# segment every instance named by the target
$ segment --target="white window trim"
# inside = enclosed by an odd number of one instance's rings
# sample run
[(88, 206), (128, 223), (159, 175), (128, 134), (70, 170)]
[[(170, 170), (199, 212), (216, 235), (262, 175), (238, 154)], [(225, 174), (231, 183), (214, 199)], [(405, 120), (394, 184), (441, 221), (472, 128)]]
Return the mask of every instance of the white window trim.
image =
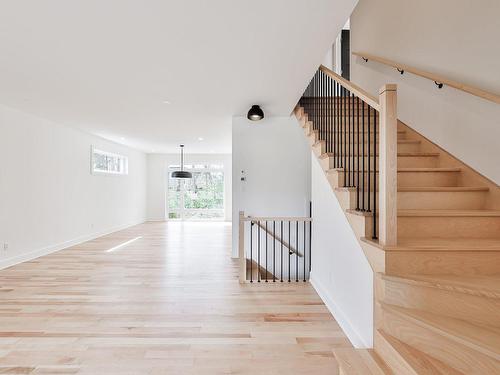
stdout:
[[(90, 170), (91, 174), (96, 175), (103, 175), (120, 176), (124, 176), (128, 175), (129, 171), (128, 166), (128, 157), (124, 155), (108, 152), (101, 149), (94, 147), (96, 146), (91, 146), (90, 159)], [(123, 159), (124, 163), (124, 171), (122, 172), (109, 171), (95, 170), (94, 167), (94, 153), (98, 153), (102, 155), (113, 157), (117, 157)]]

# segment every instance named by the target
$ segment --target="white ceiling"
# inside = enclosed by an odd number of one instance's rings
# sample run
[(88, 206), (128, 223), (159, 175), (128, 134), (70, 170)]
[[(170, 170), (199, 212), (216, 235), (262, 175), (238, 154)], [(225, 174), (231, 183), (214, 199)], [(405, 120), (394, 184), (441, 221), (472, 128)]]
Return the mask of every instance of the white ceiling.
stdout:
[(177, 152), (178, 143), (186, 143), (188, 152), (231, 152), (231, 116), (245, 114), (252, 103), (260, 104), (268, 115), (289, 115), (309, 79), (352, 10), (356, 0), (81, 0), (9, 1), (0, 0), (0, 103), (63, 124), (76, 127), (147, 152)]

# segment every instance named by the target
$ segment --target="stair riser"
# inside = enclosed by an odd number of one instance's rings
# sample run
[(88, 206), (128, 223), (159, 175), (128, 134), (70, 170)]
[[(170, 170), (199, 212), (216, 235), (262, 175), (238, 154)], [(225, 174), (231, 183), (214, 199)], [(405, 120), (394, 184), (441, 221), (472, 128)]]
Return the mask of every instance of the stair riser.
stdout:
[(390, 280), (384, 280), (385, 285), (384, 302), (395, 305), (404, 307), (417, 309), (441, 315), (448, 316), (473, 322), (495, 326), (500, 326), (498, 315), (500, 308), (500, 300), (498, 299), (441, 289), (422, 285), (401, 283), (401, 282)]
[(452, 238), (500, 238), (500, 217), (430, 217), (414, 217), (398, 216), (398, 237), (426, 238), (427, 237)]
[[(459, 209), (480, 209), (484, 207), (485, 197), (485, 192), (403, 192), (399, 191), (397, 197), (398, 209), (404, 210), (407, 209), (434, 209), (438, 210)], [(334, 187), (344, 187), (343, 182), (344, 178), (343, 173), (339, 173), (335, 177), (335, 173), (329, 173), (329, 181), (333, 184), (338, 183), (338, 186), (332, 185)], [(364, 198), (365, 196), (365, 208), (373, 209), (373, 193), (367, 192), (368, 180), (366, 180)], [(350, 191), (350, 209), (356, 209), (357, 205), (357, 196), (356, 191)], [(362, 189), (362, 184), (360, 187), (359, 208), (363, 208), (362, 203), (363, 196)], [(377, 207), (379, 207), (379, 197), (377, 193), (376, 197)], [(369, 208), (368, 204), (368, 199), (371, 203)]]
[(398, 168), (433, 168), (438, 166), (438, 156), (431, 156), (427, 157), (421, 156), (398, 156), (397, 165)]
[(438, 187), (457, 186), (458, 180), (459, 172), (398, 172), (398, 187)]
[(458, 275), (463, 276), (488, 275), (495, 275), (500, 273), (500, 252), (486, 251), (454, 251), (452, 249), (444, 251), (396, 251), (386, 252), (386, 273), (394, 275), (406, 276), (406, 274), (437, 275)]
[(485, 206), (486, 192), (482, 191), (470, 192), (471, 191), (461, 192), (448, 192), (398, 192), (398, 209), (444, 209), (467, 210), (481, 209)]
[[(456, 186), (458, 181), (458, 173), (452, 172), (398, 172), (398, 187), (441, 187)], [(329, 180), (333, 187), (343, 187), (344, 175), (343, 171), (329, 171), (328, 176)], [(368, 176), (368, 172), (365, 172), (365, 186), (367, 186)], [(354, 183), (357, 184), (357, 173), (354, 174)], [(363, 182), (362, 178), (362, 174), (360, 171), (360, 177), (361, 183)], [(377, 175), (377, 186), (379, 180)], [(373, 173), (370, 177), (373, 178)]]
[[(437, 167), (437, 161), (438, 157), (432, 156), (398, 156), (398, 168), (433, 168)], [(325, 170), (335, 168), (334, 157), (330, 157), (328, 158), (320, 158), (323, 159), (331, 159), (329, 160), (323, 160), (322, 164)], [(373, 167), (374, 158), (370, 156), (370, 163)], [(365, 161), (366, 168), (368, 164), (368, 159), (366, 156)], [(362, 160), (360, 158), (360, 165), (362, 164)], [(378, 163), (378, 156), (375, 162)], [(357, 157), (356, 159), (355, 159), (357, 164)]]
[(391, 313), (384, 311), (382, 327), (384, 331), (390, 334), (406, 344), (410, 345), (423, 352), (468, 375), (479, 375), (500, 373), (500, 362), (496, 361), (492, 358), (480, 352), (437, 332), (412, 321)]
[(377, 330), (374, 334), (374, 349), (386, 363), (395, 375), (419, 375), (416, 371), (412, 369), (411, 365), (407, 363), (404, 359), (392, 345), (388, 342), (385, 339)]

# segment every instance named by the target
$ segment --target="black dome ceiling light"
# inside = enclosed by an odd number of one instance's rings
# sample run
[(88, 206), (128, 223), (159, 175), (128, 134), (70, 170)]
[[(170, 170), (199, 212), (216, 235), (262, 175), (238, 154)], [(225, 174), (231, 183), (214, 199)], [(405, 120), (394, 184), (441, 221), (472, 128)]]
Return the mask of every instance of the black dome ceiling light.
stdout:
[(264, 113), (262, 110), (259, 105), (252, 105), (251, 109), (248, 111), (247, 118), (252, 121), (259, 121), (263, 119), (264, 117)]
[(182, 143), (180, 146), (181, 150), (181, 154), (180, 158), (181, 162), (181, 169), (178, 171), (176, 171), (172, 172), (171, 177), (174, 178), (180, 178), (185, 179), (192, 178), (192, 173), (187, 171), (184, 171), (184, 146)]

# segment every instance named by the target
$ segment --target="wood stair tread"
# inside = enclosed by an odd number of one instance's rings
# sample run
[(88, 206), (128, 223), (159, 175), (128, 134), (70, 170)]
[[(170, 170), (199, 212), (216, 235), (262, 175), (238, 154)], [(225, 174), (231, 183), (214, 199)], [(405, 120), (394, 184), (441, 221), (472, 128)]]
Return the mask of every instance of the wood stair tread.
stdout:
[(500, 210), (469, 210), (451, 209), (447, 210), (439, 209), (409, 209), (405, 210), (398, 210), (398, 217), (464, 217), (500, 217)]
[[(500, 210), (459, 210), (425, 209), (410, 209), (404, 210), (397, 210), (398, 217), (500, 217)], [(346, 212), (356, 215), (361, 216), (371, 216), (374, 214), (371, 212), (363, 211), (352, 209), (347, 209)], [(341, 191), (350, 190), (354, 188), (337, 188), (334, 190)], [(377, 215), (378, 217), (378, 210)]]
[(492, 239), (488, 238), (484, 239), (470, 238), (472, 239), (462, 238), (434, 238), (430, 237), (424, 238), (398, 238), (398, 245), (389, 247), (380, 245), (378, 241), (368, 238), (363, 237), (361, 240), (386, 251), (500, 251), (500, 239)]
[(415, 374), (451, 375), (462, 375), (464, 374), (450, 367), (442, 362), (415, 348), (399, 340), (393, 336), (380, 329), (378, 332), (391, 346), (403, 360), (412, 369)]
[(382, 274), (382, 278), (386, 280), (415, 285), (419, 285), (429, 287), (445, 290), (463, 293), (490, 298), (500, 299), (500, 275), (484, 276), (468, 276), (446, 275), (411, 275), (399, 276)]
[(488, 187), (479, 186), (473, 187), (475, 186), (447, 186), (443, 187), (437, 186), (431, 186), (429, 187), (398, 187), (398, 191), (405, 192), (468, 192), (489, 191)]
[(430, 330), (458, 343), (500, 361), (500, 330), (497, 328), (485, 326), (446, 316), (439, 315), (419, 310), (392, 305), (380, 302), (380, 305), (384, 311), (391, 313), (422, 327)]
[(377, 354), (374, 351), (366, 349), (342, 348), (333, 349), (333, 353), (338, 363), (341, 375), (388, 375), (393, 373), (379, 364), (382, 363), (381, 359), (377, 358)]

